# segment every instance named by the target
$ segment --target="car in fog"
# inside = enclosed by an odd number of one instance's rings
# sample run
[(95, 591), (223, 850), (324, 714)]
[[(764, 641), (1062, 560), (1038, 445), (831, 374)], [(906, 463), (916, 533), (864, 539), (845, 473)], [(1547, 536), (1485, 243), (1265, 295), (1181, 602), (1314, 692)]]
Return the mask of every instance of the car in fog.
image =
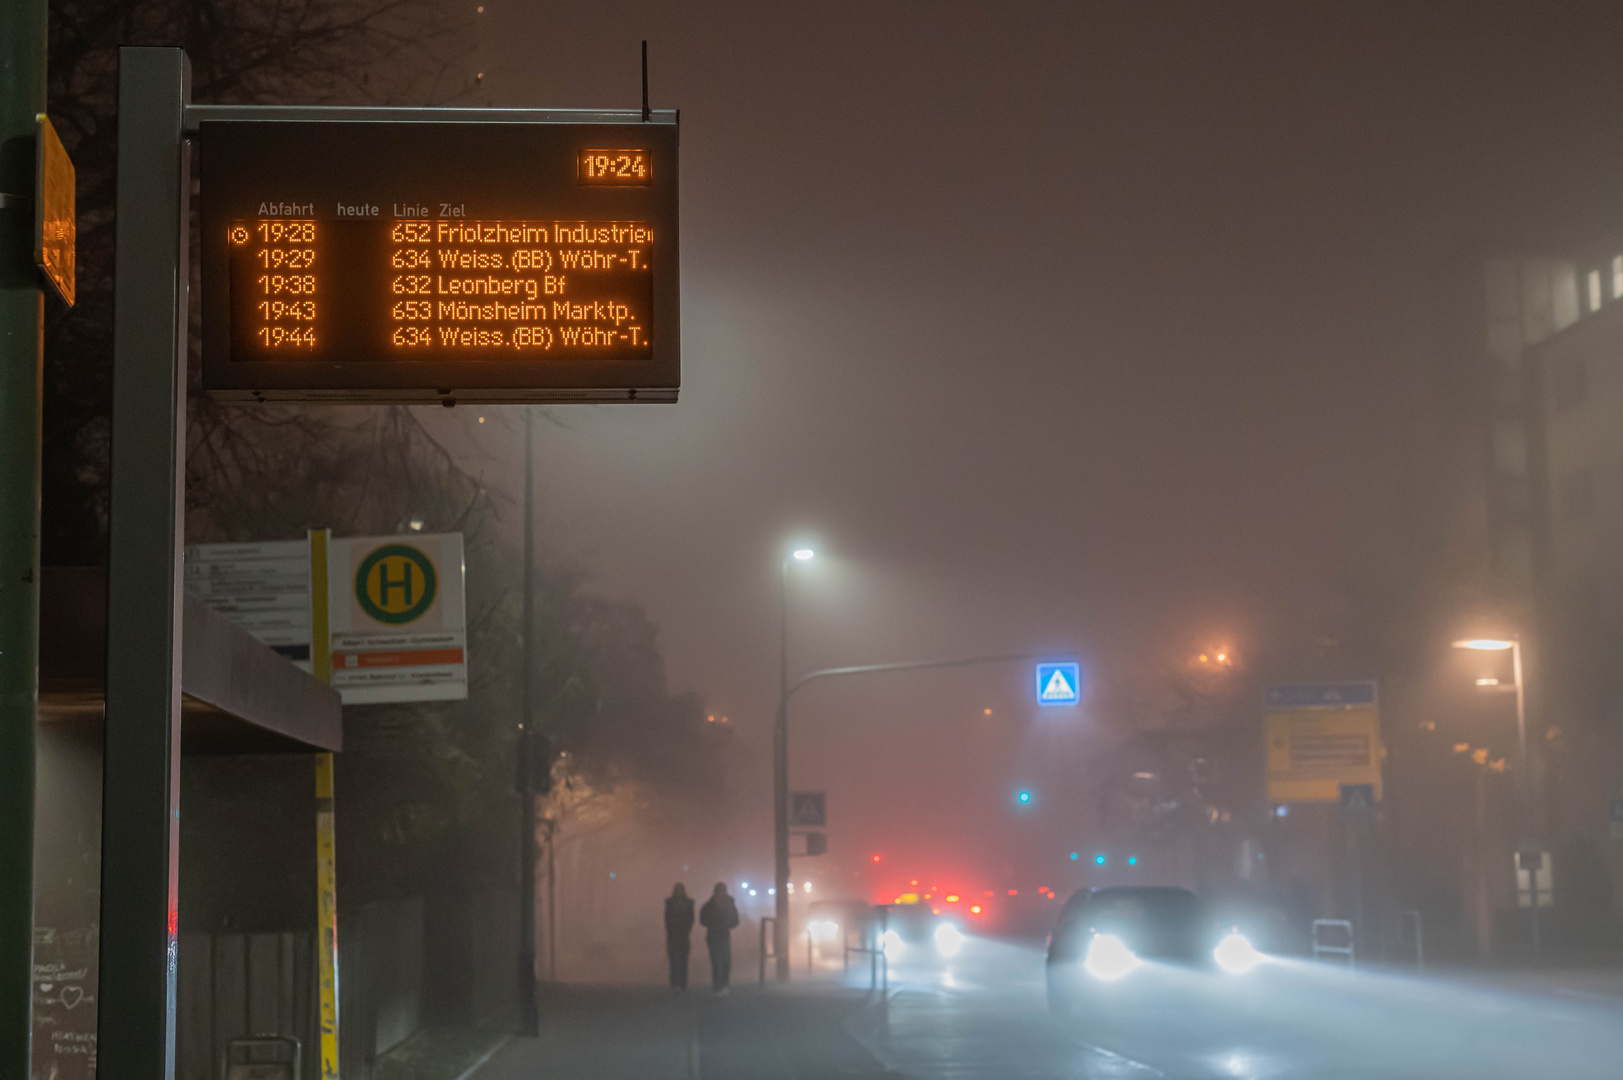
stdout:
[(882, 918), (883, 928), (891, 944), (898, 940), (905, 945), (923, 945), (931, 939), (935, 930), (942, 922), (942, 916), (927, 903), (900, 903), (886, 905)]
[(1201, 899), (1187, 889), (1170, 886), (1136, 886), (1082, 890), (1067, 899), (1049, 939), (1046, 962), (1048, 1000), (1051, 1010), (1064, 1016), (1081, 1007), (1103, 1008), (1134, 1001), (1147, 982), (1160, 983), (1158, 993), (1169, 985), (1156, 974), (1171, 969), (1235, 976), (1247, 975), (1262, 959), (1247, 938), (1234, 926), (1217, 922)]
[(805, 928), (818, 955), (840, 958), (846, 943), (856, 947), (871, 947), (873, 934), (878, 921), (874, 906), (858, 900), (820, 900), (807, 907)]

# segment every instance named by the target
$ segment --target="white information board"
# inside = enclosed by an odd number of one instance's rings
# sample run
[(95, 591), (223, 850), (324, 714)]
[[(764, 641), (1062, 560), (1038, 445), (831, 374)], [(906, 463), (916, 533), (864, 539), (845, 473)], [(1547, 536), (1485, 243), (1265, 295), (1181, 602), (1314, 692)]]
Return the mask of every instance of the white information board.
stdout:
[[(466, 630), (462, 534), (411, 534), (328, 540), (328, 647), (332, 660), (332, 684), (345, 704), (466, 699), (467, 693)], [(305, 671), (312, 671), (312, 570), (308, 540), (192, 545), (185, 552), (185, 588)]]
[(467, 693), (466, 631), (462, 534), (414, 534), (406, 536), (335, 539), (328, 543), (329, 622), (332, 657), (332, 684), (346, 704), (359, 703), (466, 699)]
[(305, 671), (312, 672), (311, 572), (308, 540), (190, 545), (185, 550), (183, 587)]

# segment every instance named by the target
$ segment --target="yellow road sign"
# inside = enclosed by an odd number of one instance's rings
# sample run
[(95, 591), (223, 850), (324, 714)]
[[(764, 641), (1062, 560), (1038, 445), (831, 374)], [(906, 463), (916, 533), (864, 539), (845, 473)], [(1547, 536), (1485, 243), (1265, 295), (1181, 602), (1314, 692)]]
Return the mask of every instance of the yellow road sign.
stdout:
[(1307, 708), (1268, 711), (1265, 718), (1268, 796), (1271, 802), (1339, 802), (1343, 785), (1371, 785), (1377, 802), (1381, 797), (1381, 761), (1385, 751), (1380, 739), (1379, 714), (1372, 706), (1341, 709)]

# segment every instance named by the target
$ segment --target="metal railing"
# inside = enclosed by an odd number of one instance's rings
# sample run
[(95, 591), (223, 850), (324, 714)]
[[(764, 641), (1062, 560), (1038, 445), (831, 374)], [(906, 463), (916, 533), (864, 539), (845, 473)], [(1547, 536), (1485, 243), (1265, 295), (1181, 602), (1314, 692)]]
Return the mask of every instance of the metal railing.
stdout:
[(765, 985), (766, 963), (769, 958), (775, 958), (777, 953), (768, 951), (768, 942), (775, 940), (768, 932), (769, 927), (775, 928), (776, 918), (772, 916), (763, 916), (759, 924), (759, 967), (758, 980), (760, 985)]
[[(1406, 951), (1412, 945), (1414, 959), (1417, 969), (1424, 970), (1423, 932), (1421, 911), (1410, 909), (1398, 911), (1398, 947)], [(1412, 926), (1412, 937), (1408, 932)]]
[[(1326, 919), (1314, 919), (1312, 925), (1312, 950), (1315, 961), (1327, 956), (1344, 957), (1348, 968), (1356, 967), (1356, 941), (1354, 925), (1349, 920)], [(1345, 937), (1345, 945), (1328, 944), (1321, 939), (1321, 932), (1333, 928), (1343, 932)]]
[[(888, 905), (874, 905), (879, 916), (878, 920), (855, 932), (847, 930), (842, 939), (842, 970), (848, 974), (851, 954), (868, 955), (870, 970), (870, 991), (877, 987), (883, 992), (888, 992), (888, 957), (884, 949), (885, 934), (888, 929)], [(857, 940), (857, 944), (852, 944), (853, 935)]]

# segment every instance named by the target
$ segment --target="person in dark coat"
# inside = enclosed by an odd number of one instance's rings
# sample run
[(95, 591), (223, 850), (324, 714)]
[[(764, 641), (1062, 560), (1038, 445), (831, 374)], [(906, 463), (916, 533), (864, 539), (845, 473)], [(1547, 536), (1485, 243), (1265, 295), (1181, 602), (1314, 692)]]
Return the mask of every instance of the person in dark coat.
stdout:
[(690, 934), (695, 922), (695, 907), (693, 899), (686, 894), (684, 884), (676, 883), (672, 894), (664, 901), (664, 917), (670, 973), (670, 985), (676, 992), (685, 992), (687, 988), (690, 946)]
[(706, 929), (706, 940), (711, 962), (714, 992), (719, 995), (728, 994), (731, 960), (730, 933), (740, 922), (734, 899), (728, 894), (725, 884), (717, 882), (711, 898), (703, 905), (698, 919)]

